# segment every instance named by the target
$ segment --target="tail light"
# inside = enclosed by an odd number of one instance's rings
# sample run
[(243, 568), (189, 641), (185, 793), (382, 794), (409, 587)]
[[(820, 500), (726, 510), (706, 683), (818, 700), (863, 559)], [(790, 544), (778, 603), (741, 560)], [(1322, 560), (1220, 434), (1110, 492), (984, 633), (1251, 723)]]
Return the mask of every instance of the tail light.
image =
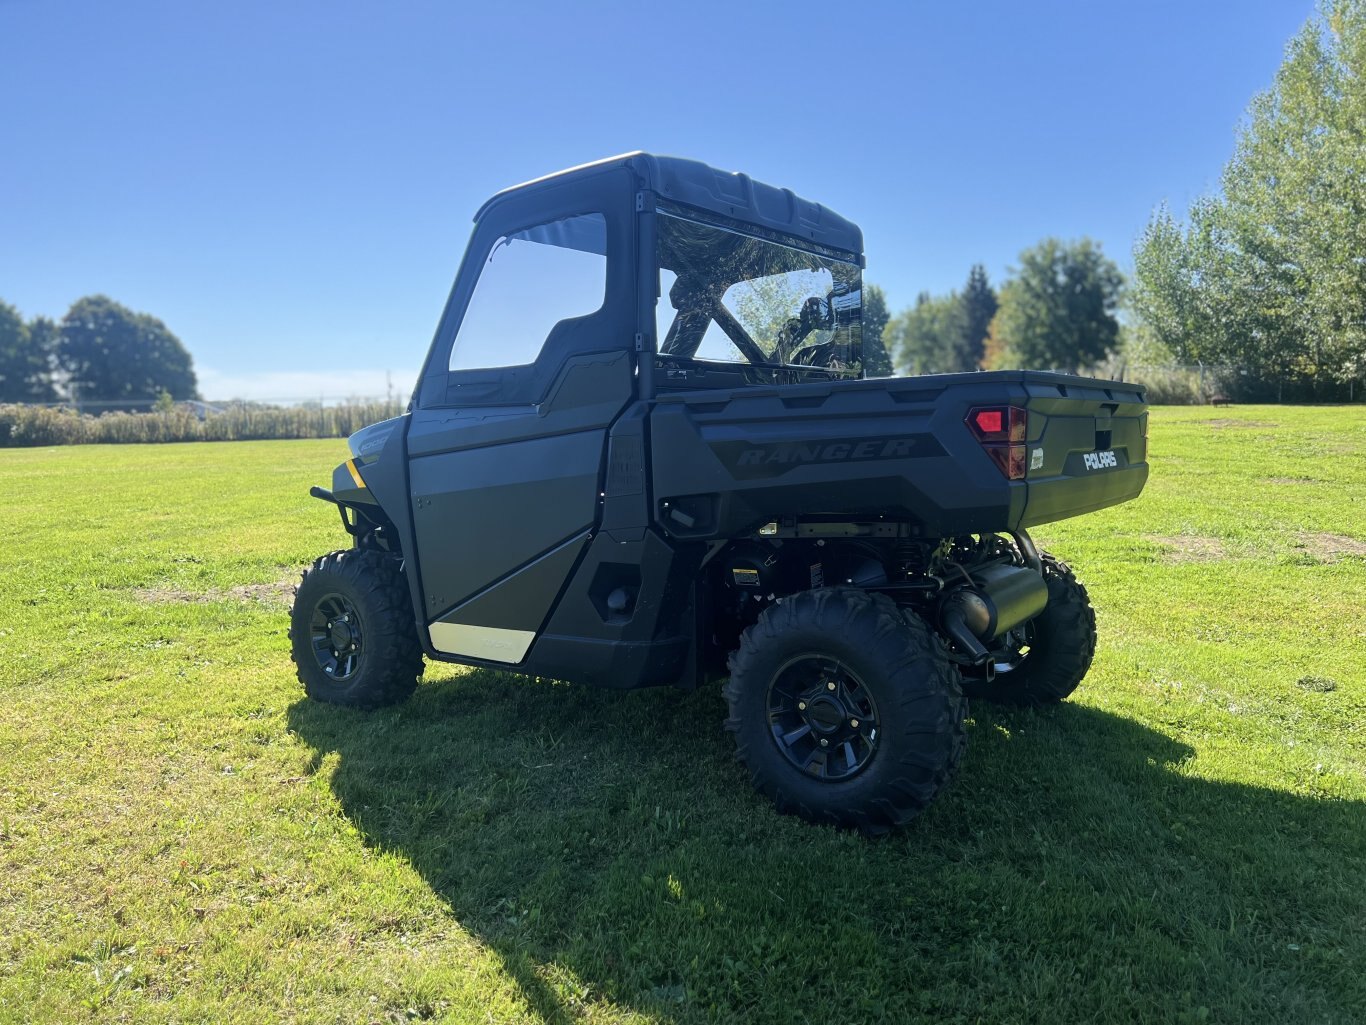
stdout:
[(965, 422), (983, 448), (1009, 480), (1024, 480), (1026, 470), (1027, 412), (1023, 407), (981, 407), (970, 410)]

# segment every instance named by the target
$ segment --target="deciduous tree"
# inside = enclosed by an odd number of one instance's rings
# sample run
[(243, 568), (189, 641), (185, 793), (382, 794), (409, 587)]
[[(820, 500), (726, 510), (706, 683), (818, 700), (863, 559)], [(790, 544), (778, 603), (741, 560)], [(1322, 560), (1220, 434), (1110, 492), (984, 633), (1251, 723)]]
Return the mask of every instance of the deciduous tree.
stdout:
[(1263, 385), (1262, 394), (1274, 398), (1283, 382), (1299, 383), (1303, 397), (1324, 396), (1335, 384), (1366, 377), (1366, 0), (1330, 0), (1292, 41), (1271, 89), (1253, 99), (1218, 194), (1195, 202), (1182, 225), (1163, 207), (1156, 212), (1136, 246), (1134, 307), (1145, 328), (1183, 361), (1236, 363)]
[(177, 400), (197, 398), (196, 381), (189, 352), (161, 321), (144, 313), (136, 313), (103, 295), (83, 298), (74, 303), (59, 326), (58, 363), (68, 376), (71, 391), (78, 400), (139, 405), (154, 401), (163, 390)]
[(966, 330), (966, 314), (959, 295), (955, 291), (939, 298), (922, 291), (918, 297), (915, 305), (890, 321), (884, 336), (899, 370), (907, 374), (951, 373), (974, 368), (961, 365), (961, 342)]
[(46, 402), (55, 398), (52, 380), (52, 323), (44, 318), (37, 318), (31, 323), (26, 323), (14, 307), (0, 300), (0, 402)]
[(991, 368), (1053, 369), (1074, 371), (1095, 363), (1115, 347), (1120, 328), (1116, 317), (1123, 281), (1117, 266), (1089, 239), (1070, 244), (1049, 237), (1022, 253), (1014, 277), (1001, 288), (998, 310), (991, 323), (988, 345)]

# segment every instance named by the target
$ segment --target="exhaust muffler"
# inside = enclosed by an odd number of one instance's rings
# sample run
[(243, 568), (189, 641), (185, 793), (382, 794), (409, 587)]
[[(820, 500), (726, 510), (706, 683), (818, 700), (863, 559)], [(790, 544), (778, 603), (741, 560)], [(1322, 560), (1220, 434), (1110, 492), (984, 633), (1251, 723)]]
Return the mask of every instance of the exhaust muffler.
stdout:
[(1017, 626), (1037, 616), (1047, 605), (1047, 587), (1043, 575), (1032, 568), (998, 564), (969, 572), (973, 586), (964, 586), (951, 592), (941, 604), (940, 620), (942, 628), (971, 659), (973, 665), (985, 665), (992, 656), (982, 642), (995, 640)]

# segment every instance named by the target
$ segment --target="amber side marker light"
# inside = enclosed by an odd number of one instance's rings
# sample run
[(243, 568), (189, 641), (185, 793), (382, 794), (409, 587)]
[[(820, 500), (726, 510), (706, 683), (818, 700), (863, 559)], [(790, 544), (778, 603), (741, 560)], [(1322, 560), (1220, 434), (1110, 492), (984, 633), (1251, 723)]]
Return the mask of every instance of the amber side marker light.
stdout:
[(975, 408), (969, 411), (965, 422), (983, 448), (1009, 480), (1023, 480), (1026, 475), (1027, 412), (1024, 408), (1010, 406)]

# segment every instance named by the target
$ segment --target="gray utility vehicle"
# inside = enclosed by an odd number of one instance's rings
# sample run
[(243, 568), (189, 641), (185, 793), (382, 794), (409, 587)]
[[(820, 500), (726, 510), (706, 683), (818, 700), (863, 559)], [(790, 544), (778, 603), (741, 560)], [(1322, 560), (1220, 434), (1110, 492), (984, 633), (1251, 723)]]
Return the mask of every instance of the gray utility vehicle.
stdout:
[(1046, 703), (1064, 699), (1088, 671), (1096, 644), (1095, 622), (1086, 591), (1064, 564), (1036, 549), (1025, 528), (1133, 499), (1146, 482), (1146, 406), (1139, 386), (1053, 374), (1017, 371), (865, 380), (861, 315), (862, 232), (820, 204), (697, 162), (635, 153), (564, 171), (499, 193), (483, 207), (407, 413), (354, 434), (350, 457), (314, 495), (337, 504), (353, 547), (321, 557), (302, 577), (292, 615), (292, 653), (307, 694), (323, 701), (374, 708), (412, 695), (425, 657), (623, 689), (727, 680), (728, 727), (755, 786), (785, 811), (874, 833), (902, 824), (926, 806), (952, 776), (964, 750), (965, 692), (1011, 702)]

